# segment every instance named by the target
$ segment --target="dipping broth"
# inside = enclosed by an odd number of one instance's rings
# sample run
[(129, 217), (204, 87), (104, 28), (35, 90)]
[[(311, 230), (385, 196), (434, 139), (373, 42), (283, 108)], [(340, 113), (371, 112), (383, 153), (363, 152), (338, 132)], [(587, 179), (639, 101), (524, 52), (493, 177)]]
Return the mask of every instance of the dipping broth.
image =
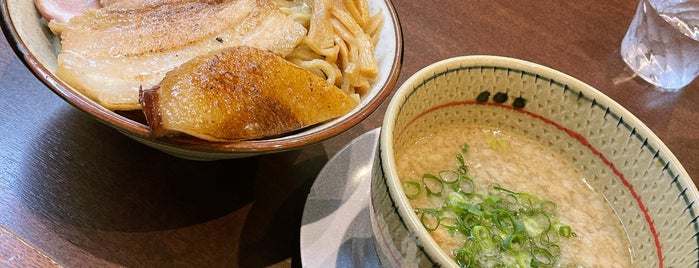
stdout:
[[(461, 154), (469, 176), (474, 183), (476, 193), (484, 193), (494, 184), (515, 192), (530, 193), (556, 204), (557, 220), (569, 226), (576, 235), (565, 239), (559, 239), (560, 254), (554, 267), (633, 267), (632, 254), (628, 239), (618, 218), (602, 195), (588, 184), (584, 175), (565, 159), (535, 141), (511, 132), (477, 126), (456, 124), (436, 127), (405, 142), (401, 148), (395, 148), (396, 163), (398, 174), (405, 186), (406, 181), (419, 182), (425, 173), (435, 174), (444, 170), (456, 170), (461, 165), (455, 156)], [(452, 232), (441, 226), (430, 232), (434, 240), (454, 259), (456, 250), (466, 243), (468, 236), (460, 232)], [(451, 190), (447, 187), (440, 196), (423, 193), (411, 198), (410, 202), (414, 209), (437, 208), (443, 205)], [(464, 144), (469, 148), (465, 152), (461, 149)]]

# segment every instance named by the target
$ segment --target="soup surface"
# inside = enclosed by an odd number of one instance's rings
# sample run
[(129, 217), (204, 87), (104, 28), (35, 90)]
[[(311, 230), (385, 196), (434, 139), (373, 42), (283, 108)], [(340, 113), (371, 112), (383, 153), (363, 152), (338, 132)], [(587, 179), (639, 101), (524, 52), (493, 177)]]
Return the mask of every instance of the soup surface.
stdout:
[[(460, 154), (477, 193), (485, 193), (495, 185), (516, 192), (533, 194), (556, 204), (557, 221), (571, 227), (575, 235), (558, 241), (560, 253), (556, 267), (633, 267), (632, 254), (627, 237), (617, 217), (602, 195), (590, 186), (583, 175), (569, 162), (537, 142), (514, 133), (506, 132), (501, 130), (468, 125), (450, 125), (434, 128), (424, 135), (405, 142), (403, 147), (395, 149), (396, 163), (399, 175), (403, 183), (406, 195), (413, 191), (406, 186), (406, 182), (419, 182), (424, 187), (423, 174), (434, 174), (446, 170), (457, 170), (461, 165), (455, 156)], [(435, 241), (454, 258), (455, 251), (466, 243), (470, 236), (459, 232), (450, 231), (442, 225), (430, 232)], [(411, 204), (417, 213), (425, 209), (438, 208), (445, 204), (451, 190), (445, 186), (444, 193), (437, 195), (424, 193), (411, 197)], [(460, 149), (466, 144), (467, 150)]]

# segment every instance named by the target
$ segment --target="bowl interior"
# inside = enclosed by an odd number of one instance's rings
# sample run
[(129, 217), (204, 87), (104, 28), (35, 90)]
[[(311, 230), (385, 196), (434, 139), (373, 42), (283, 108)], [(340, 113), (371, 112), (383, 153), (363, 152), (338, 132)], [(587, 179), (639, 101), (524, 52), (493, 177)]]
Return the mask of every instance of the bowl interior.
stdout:
[(402, 218), (408, 227), (418, 238), (431, 260), (447, 265), (455, 264), (442, 251), (432, 249), (437, 247), (413, 212), (401, 186), (396, 169), (394, 152), (409, 145), (408, 141), (425, 134), (439, 125), (459, 123), (497, 128), (521, 135), (549, 148), (579, 169), (589, 184), (603, 196), (619, 218), (633, 250), (633, 262), (641, 267), (688, 267), (699, 262), (695, 250), (699, 245), (696, 202), (697, 189), (681, 165), (667, 148), (644, 124), (622, 107), (598, 91), (579, 81), (557, 71), (528, 62), (508, 58), (488, 56), (466, 56), (447, 60), (433, 64), (415, 74), (402, 85), (389, 106), (381, 133), (381, 160), (388, 188)]
[(170, 137), (155, 139), (150, 136), (149, 129), (140, 111), (126, 112), (114, 112), (102, 107), (65, 83), (55, 73), (57, 62), (57, 56), (60, 50), (60, 38), (52, 34), (45, 24), (31, 0), (8, 0), (3, 2), (2, 10), (3, 20), (3, 31), (18, 55), (32, 72), (45, 84), (57, 94), (71, 104), (130, 137), (169, 153), (186, 158), (201, 159), (214, 159), (243, 157), (262, 153), (296, 149), (335, 136), (360, 122), (375, 110), (390, 93), (396, 83), (401, 65), (403, 49), (401, 27), (392, 3), (388, 0), (367, 0), (371, 14), (382, 13), (384, 18), (384, 23), (379, 35), (379, 40), (376, 46), (375, 55), (379, 65), (379, 72), (367, 94), (363, 95), (359, 105), (352, 111), (339, 118), (280, 137), (260, 140), (227, 143), (211, 142), (185, 137)]

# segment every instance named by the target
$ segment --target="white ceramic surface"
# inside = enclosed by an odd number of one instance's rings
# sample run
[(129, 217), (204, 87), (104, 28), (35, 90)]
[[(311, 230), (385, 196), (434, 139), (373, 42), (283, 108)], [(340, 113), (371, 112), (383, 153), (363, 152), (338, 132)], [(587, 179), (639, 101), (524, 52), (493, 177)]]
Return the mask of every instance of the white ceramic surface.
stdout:
[(302, 266), (309, 268), (338, 267), (379, 267), (378, 258), (375, 250), (369, 216), (369, 207), (371, 176), (371, 171), (378, 143), (379, 129), (374, 129), (356, 138), (329, 160), (317, 177), (308, 196), (304, 209), (302, 221), (300, 243)]

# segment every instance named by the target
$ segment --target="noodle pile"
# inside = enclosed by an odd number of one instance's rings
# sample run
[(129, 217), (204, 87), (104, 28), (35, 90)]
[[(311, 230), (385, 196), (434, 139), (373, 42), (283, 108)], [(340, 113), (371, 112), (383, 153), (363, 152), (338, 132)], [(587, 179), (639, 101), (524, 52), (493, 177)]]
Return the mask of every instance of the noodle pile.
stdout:
[(303, 40), (285, 59), (320, 76), (349, 94), (364, 95), (370, 87), (370, 82), (378, 75), (378, 65), (374, 56), (374, 49), (378, 40), (378, 34), (383, 24), (383, 17), (381, 13), (371, 15), (366, 0), (275, 0), (281, 10), (308, 29), (308, 34)]

